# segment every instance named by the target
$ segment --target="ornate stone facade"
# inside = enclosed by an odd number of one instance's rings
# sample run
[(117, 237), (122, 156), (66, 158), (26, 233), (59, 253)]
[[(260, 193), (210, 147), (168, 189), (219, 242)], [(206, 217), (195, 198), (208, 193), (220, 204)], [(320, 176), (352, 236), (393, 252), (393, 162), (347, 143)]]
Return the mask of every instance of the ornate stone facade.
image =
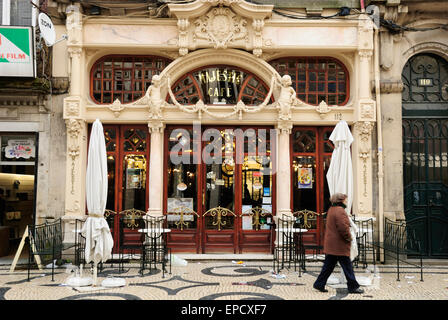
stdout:
[[(87, 147), (87, 126), (97, 118), (106, 124), (146, 124), (151, 135), (149, 209), (150, 214), (160, 214), (163, 207), (161, 195), (163, 184), (164, 129), (166, 124), (183, 124), (198, 121), (204, 124), (255, 125), (273, 126), (279, 130), (279, 153), (284, 162), (279, 163), (278, 178), (289, 183), (277, 184), (277, 208), (280, 213), (291, 214), (290, 134), (293, 126), (334, 126), (340, 119), (352, 126), (356, 142), (352, 147), (354, 165), (356, 169), (354, 213), (366, 216), (375, 216), (372, 185), (374, 181), (371, 148), (373, 127), (377, 120), (376, 103), (371, 84), (374, 80), (374, 25), (365, 14), (361, 19), (316, 20), (287, 19), (275, 13), (272, 5), (258, 5), (241, 0), (199, 0), (189, 3), (171, 3), (167, 6), (165, 19), (130, 18), (116, 19), (81, 18), (80, 10), (68, 10), (66, 25), (69, 36), (67, 62), (70, 73), (70, 95), (64, 100), (64, 115), (67, 125), (66, 216), (84, 215), (85, 183), (81, 178), (85, 172)], [(232, 105), (209, 105), (200, 100), (192, 104), (180, 104), (172, 93), (172, 85), (184, 75), (202, 66), (228, 65), (240, 68), (255, 75), (267, 85), (268, 94), (263, 103), (248, 105), (241, 100)], [(97, 104), (92, 101), (89, 81), (93, 64), (103, 56), (120, 55), (146, 55), (166, 57), (174, 59), (161, 73), (153, 77), (145, 95), (131, 103), (124, 103), (114, 98), (111, 103)], [(345, 105), (328, 105), (324, 100), (312, 105), (299, 100), (293, 87), (295, 79), (280, 75), (269, 63), (271, 59), (292, 56), (313, 56), (332, 57), (343, 63), (350, 77), (347, 85), (350, 95)]]

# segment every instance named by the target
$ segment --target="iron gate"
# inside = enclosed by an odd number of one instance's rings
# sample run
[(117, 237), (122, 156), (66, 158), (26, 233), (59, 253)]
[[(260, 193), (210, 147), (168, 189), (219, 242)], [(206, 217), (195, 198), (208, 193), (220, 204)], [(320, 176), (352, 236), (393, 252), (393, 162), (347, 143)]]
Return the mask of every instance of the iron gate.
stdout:
[(448, 257), (448, 159), (447, 155), (448, 145), (448, 119), (403, 119), (404, 184), (405, 200), (405, 213), (407, 223), (413, 226), (420, 233), (423, 244), (424, 256), (429, 257)]
[(430, 53), (423, 53), (411, 57), (403, 69), (402, 78), (404, 89), (402, 94), (403, 128), (403, 134), (404, 194), (405, 198), (404, 205), (407, 224), (412, 225), (418, 233), (423, 242), (424, 256), (428, 258), (448, 258), (448, 160), (447, 156), (448, 148), (448, 62), (440, 56)]

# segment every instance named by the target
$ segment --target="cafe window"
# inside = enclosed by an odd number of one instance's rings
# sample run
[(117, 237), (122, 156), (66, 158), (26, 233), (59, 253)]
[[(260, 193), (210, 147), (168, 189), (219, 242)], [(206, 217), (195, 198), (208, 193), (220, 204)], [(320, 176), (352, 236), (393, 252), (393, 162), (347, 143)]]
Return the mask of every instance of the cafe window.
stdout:
[(261, 80), (253, 74), (237, 67), (225, 65), (208, 66), (197, 69), (185, 75), (175, 82), (172, 87), (172, 91), (177, 101), (181, 104), (195, 104), (201, 99), (205, 104), (224, 105), (234, 105), (241, 100), (247, 105), (255, 105), (263, 103), (269, 91), (269, 87)]
[(328, 57), (291, 57), (289, 58), (282, 58), (271, 61), (270, 63), (277, 71), (282, 76), (286, 74), (291, 76), (292, 82), (292, 87), (296, 90), (297, 98), (311, 105), (317, 105), (323, 101), (330, 105), (345, 105), (349, 98), (349, 79), (348, 72), (344, 65), (336, 59)]
[(130, 103), (137, 100), (143, 96), (151, 84), (152, 77), (161, 73), (162, 71), (171, 61), (163, 57), (151, 56), (132, 56), (106, 56), (95, 62), (91, 70), (91, 97), (95, 103), (104, 104), (112, 103), (117, 99), (122, 103)]

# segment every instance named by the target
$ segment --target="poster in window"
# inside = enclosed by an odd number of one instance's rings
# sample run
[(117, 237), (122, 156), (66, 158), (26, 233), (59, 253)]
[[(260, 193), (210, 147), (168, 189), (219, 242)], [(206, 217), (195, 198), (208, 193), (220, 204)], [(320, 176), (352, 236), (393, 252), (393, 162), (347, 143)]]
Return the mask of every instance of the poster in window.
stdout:
[(313, 188), (312, 184), (313, 176), (312, 168), (299, 168), (298, 171), (298, 188), (301, 189), (311, 189)]
[(30, 139), (8, 139), (8, 144), (5, 148), (5, 158), (10, 159), (17, 159), (21, 158), (26, 159), (35, 158), (35, 149), (34, 140)]
[(129, 189), (140, 189), (142, 186), (142, 176), (141, 169), (126, 168), (126, 188)]

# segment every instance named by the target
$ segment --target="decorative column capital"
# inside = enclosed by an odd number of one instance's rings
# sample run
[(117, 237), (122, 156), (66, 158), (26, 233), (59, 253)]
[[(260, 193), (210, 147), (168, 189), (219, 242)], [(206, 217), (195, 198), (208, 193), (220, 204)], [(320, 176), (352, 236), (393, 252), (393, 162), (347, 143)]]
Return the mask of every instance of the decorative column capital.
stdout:
[(373, 51), (369, 49), (362, 49), (358, 51), (358, 55), (360, 56), (361, 61), (364, 60), (368, 60), (372, 57), (373, 53)]
[(81, 58), (82, 48), (77, 46), (75, 47), (68, 47), (67, 50), (69, 53), (71, 58)]
[(148, 128), (150, 133), (163, 133), (165, 127), (165, 123), (163, 121), (159, 120), (150, 120), (148, 123)]
[(284, 120), (286, 121), (278, 121), (277, 124), (277, 130), (281, 131), (280, 132), (280, 134), (291, 134), (293, 126), (293, 125), (292, 121), (288, 121)]

